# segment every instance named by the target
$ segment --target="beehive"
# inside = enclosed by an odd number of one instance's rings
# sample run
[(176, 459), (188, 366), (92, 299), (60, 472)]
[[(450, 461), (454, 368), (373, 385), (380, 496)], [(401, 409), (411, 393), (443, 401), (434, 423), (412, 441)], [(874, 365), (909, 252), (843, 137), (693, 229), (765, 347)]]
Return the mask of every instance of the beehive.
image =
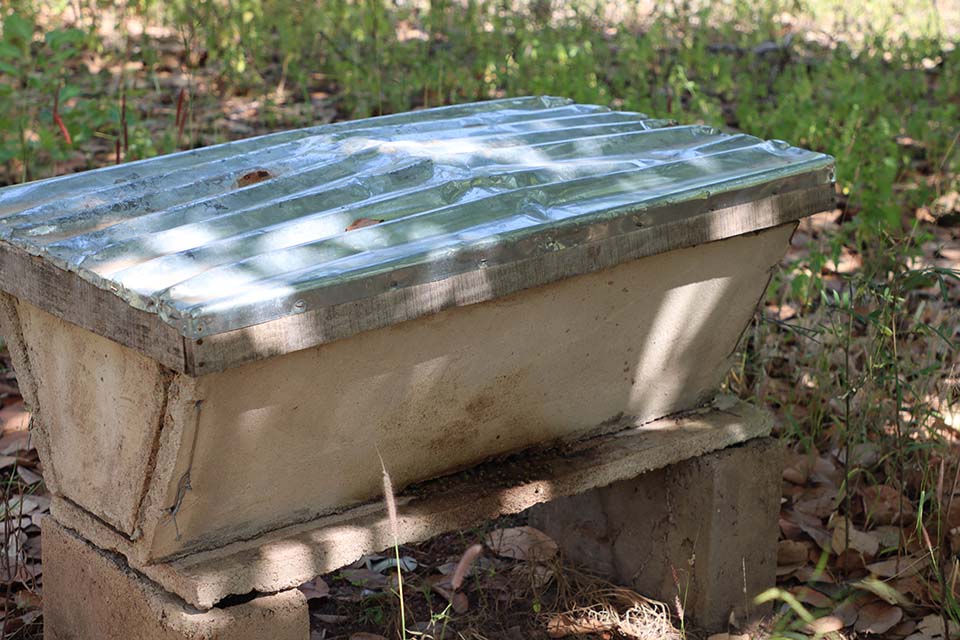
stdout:
[(147, 564), (219, 547), (368, 501), (380, 494), (380, 452), (398, 487), (466, 468), (491, 457), (644, 422), (697, 406), (712, 397), (799, 218), (832, 206), (833, 165), (830, 156), (703, 126), (686, 126), (555, 98), (520, 98), (441, 108), (280, 133), (0, 190), (0, 285), (5, 330), (31, 407), (49, 484), (56, 495), (125, 538), (131, 562)]

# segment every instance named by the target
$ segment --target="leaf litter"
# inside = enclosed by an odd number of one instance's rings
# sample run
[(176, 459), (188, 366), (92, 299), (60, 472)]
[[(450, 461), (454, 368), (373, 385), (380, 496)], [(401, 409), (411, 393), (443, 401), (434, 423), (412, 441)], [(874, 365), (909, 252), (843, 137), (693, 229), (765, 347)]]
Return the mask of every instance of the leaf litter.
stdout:
[[(407, 630), (423, 638), (580, 638), (640, 640), (680, 639), (669, 606), (563, 565), (556, 542), (540, 530), (526, 524), (519, 515), (499, 520), (500, 525), (478, 536), (479, 541), (470, 543), (460, 534), (445, 534), (422, 544), (402, 546), (400, 567), (404, 575)], [(301, 586), (309, 601), (314, 636), (330, 638), (398, 637), (397, 587), (395, 577), (397, 563), (384, 563), (384, 556), (368, 556), (341, 570), (320, 577)]]
[(0, 443), (0, 480), (3, 484), (3, 498), (0, 504), (0, 542), (0, 579), (3, 583), (7, 601), (2, 613), (3, 627), (7, 635), (16, 634), (22, 637), (40, 637), (42, 626), (42, 571), (40, 549), (40, 522), (49, 512), (50, 500), (42, 481), (42, 470), (28, 430), (31, 417), (24, 404), (14, 377), (2, 377), (13, 370), (9, 355), (0, 341)]

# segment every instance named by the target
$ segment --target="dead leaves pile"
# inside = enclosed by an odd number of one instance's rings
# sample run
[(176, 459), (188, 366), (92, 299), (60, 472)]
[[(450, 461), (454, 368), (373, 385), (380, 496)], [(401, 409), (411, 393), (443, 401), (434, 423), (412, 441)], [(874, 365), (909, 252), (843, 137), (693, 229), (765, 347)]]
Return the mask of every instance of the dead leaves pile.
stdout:
[[(955, 597), (960, 564), (954, 556), (949, 566), (941, 566), (936, 545), (925, 531), (934, 524), (927, 519), (919, 524), (916, 506), (899, 490), (887, 484), (873, 484), (856, 488), (848, 505), (842, 504), (844, 474), (842, 451), (792, 454), (784, 471), (784, 495), (779, 522), (781, 534), (777, 560), (777, 574), (784, 601), (779, 613), (795, 621), (794, 628), (804, 634), (838, 637), (869, 635), (895, 639), (924, 640), (945, 640), (940, 604), (944, 599), (936, 571), (946, 571), (945, 583)], [(851, 455), (851, 462), (869, 470), (877, 461), (878, 449), (861, 444)], [(952, 531), (960, 527), (960, 495), (945, 519), (945, 526)], [(951, 626), (951, 638), (957, 630)]]
[(49, 513), (50, 499), (43, 484), (42, 474), (37, 454), (32, 445), (28, 429), (30, 418), (19, 392), (7, 352), (0, 347), (0, 453), (0, 480), (3, 484), (3, 494), (0, 509), (2, 545), (0, 552), (0, 575), (5, 595), (0, 628), (0, 638), (16, 634), (20, 637), (39, 637), (41, 632), (42, 580), (40, 526), (41, 519)]
[[(884, 311), (877, 299), (865, 293), (854, 298), (855, 321), (845, 325), (847, 316), (815, 300), (805, 309), (791, 289), (817, 278), (828, 294), (850, 292), (854, 287), (845, 276), (863, 271), (867, 261), (859, 251), (890, 252), (885, 246), (843, 246), (833, 251), (852, 212), (839, 209), (803, 219), (788, 252), (785, 284), (774, 303), (768, 305), (750, 349), (762, 368), (743, 393), (776, 410), (782, 432), (799, 445), (784, 469), (778, 564), (780, 628), (798, 636), (867, 637), (919, 640), (954, 637), (955, 629), (944, 629), (943, 612), (951, 607), (957, 617), (960, 538), (960, 495), (952, 484), (960, 457), (956, 352), (960, 331), (960, 281), (946, 277), (942, 287), (920, 280), (903, 288), (896, 307), (898, 319), (895, 354), (899, 375), (875, 368), (878, 357), (890, 357), (880, 329), (864, 320)], [(915, 257), (902, 248), (895, 256), (908, 269), (960, 269), (960, 229), (955, 216), (939, 215), (925, 219)], [(882, 289), (886, 283), (880, 276), (873, 284)], [(851, 438), (849, 456), (843, 444)]]
[[(562, 566), (556, 543), (541, 530), (523, 525), (495, 529), (457, 555), (449, 553), (456, 545), (463, 549), (461, 537), (451, 533), (418, 546), (404, 547), (399, 569), (404, 581), (405, 607), (408, 634), (426, 640), (445, 638), (504, 638), (508, 640), (560, 638), (667, 640), (681, 637), (673, 626), (666, 605)], [(351, 566), (300, 586), (311, 603), (312, 628), (310, 640), (380, 640), (399, 636), (397, 562), (393, 557), (367, 556)], [(441, 555), (431, 557), (431, 547), (440, 546)]]

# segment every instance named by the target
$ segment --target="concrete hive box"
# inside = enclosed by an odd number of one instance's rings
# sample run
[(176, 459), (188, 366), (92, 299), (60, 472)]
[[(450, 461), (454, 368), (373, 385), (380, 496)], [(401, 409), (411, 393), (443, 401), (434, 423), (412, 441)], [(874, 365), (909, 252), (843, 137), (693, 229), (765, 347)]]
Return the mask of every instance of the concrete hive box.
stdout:
[(771, 141), (550, 98), (519, 98), (428, 110), (287, 132), (0, 190), (0, 316), (34, 420), (48, 483), (60, 503), (81, 511), (120, 538), (131, 565), (146, 565), (241, 541), (376, 499), (381, 491), (380, 452), (398, 487), (457, 471), (498, 455), (657, 419), (710, 401), (799, 218), (832, 206), (832, 158)]

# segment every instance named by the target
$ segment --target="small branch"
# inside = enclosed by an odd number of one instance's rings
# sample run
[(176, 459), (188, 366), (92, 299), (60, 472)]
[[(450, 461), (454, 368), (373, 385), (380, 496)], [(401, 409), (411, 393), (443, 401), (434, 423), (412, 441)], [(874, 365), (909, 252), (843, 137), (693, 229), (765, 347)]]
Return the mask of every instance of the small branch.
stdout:
[(53, 108), (53, 121), (59, 128), (68, 146), (72, 146), (72, 139), (66, 126), (59, 113), (59, 103), (61, 87), (58, 86), (55, 96)]
[(121, 96), (121, 132), (123, 143), (123, 149), (125, 157), (129, 157), (129, 149), (128, 124), (126, 114), (126, 98), (125, 91), (122, 91)]

